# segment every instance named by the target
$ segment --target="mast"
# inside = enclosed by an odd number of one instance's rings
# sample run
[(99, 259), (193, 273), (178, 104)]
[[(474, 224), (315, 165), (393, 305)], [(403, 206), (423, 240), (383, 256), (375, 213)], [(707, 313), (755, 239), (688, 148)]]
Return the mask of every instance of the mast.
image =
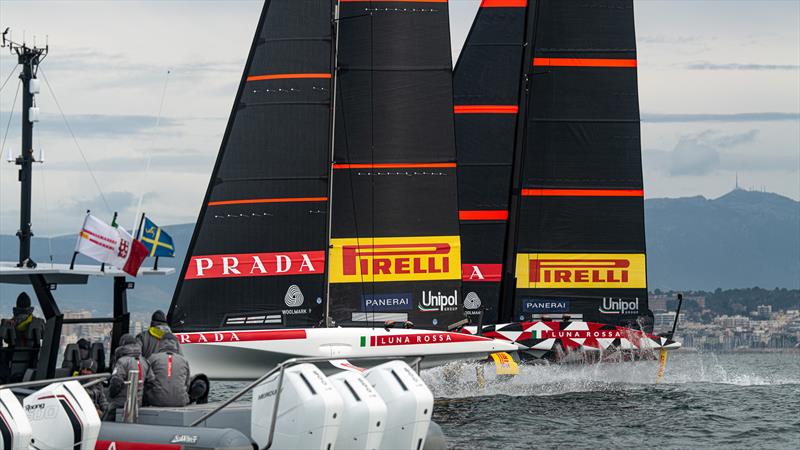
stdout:
[[(332, 223), (333, 185), (332, 181), (335, 145), (335, 138), (337, 79), (338, 70), (339, 2), (338, 0), (331, 0), (332, 8), (332, 30), (334, 43), (331, 47), (331, 62), (332, 84), (329, 139), (330, 141), (330, 153), (328, 163), (328, 188), (327, 221), (325, 257), (326, 264), (329, 260), (330, 254), (330, 246)], [(333, 326), (330, 315), (330, 286), (329, 271), (325, 270), (324, 275), (325, 297), (324, 326), (329, 327)]]
[(20, 241), (18, 267), (34, 268), (37, 264), (30, 258), (30, 242), (33, 235), (31, 227), (32, 191), (32, 166), (34, 161), (32, 137), (33, 131), (33, 123), (38, 121), (38, 110), (35, 106), (34, 96), (39, 90), (36, 75), (40, 63), (48, 53), (49, 45), (42, 48), (34, 46), (30, 47), (25, 43), (19, 44), (6, 37), (9, 30), (7, 28), (2, 35), (2, 47), (8, 47), (10, 51), (18, 56), (18, 63), (23, 67), (19, 77), (22, 82), (22, 127), (21, 154), (15, 160), (15, 164), (19, 166), (19, 179), (21, 187), (20, 227), (16, 234)]
[(513, 321), (513, 314), (516, 283), (515, 266), (518, 228), (521, 197), (521, 182), (523, 161), (526, 147), (528, 108), (530, 89), (530, 61), (532, 61), (535, 41), (536, 24), (540, 2), (536, 2), (533, 6), (526, 9), (525, 36), (525, 47), (521, 65), (522, 75), (520, 87), (516, 132), (516, 137), (509, 203), (509, 212), (507, 225), (506, 244), (504, 251), (500, 298), (498, 304), (498, 323)]

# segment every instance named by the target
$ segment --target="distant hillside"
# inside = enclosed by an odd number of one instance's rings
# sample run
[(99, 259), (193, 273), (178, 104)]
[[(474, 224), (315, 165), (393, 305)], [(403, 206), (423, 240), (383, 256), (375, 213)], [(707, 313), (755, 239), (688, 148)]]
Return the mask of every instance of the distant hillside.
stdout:
[(800, 288), (800, 202), (776, 194), (752, 191), (734, 190), (719, 198), (710, 200), (703, 197), (646, 200), (645, 205), (648, 259), (648, 283), (650, 288), (706, 290), (753, 287), (772, 288)]
[[(645, 202), (648, 256), (648, 280), (651, 289), (706, 290), (754, 287), (771, 288), (800, 288), (800, 202), (771, 193), (736, 190), (716, 199), (698, 197), (667, 199), (650, 199)], [(136, 281), (136, 288), (128, 293), (130, 310), (143, 312), (168, 307), (177, 279), (176, 275), (169, 277), (148, 277)], [(87, 307), (103, 314), (110, 311), (111, 280), (93, 281), (88, 288), (60, 285), (56, 292), (63, 309)], [(55, 262), (69, 262), (75, 242), (75, 236), (63, 236), (50, 239), (35, 237), (32, 246), (35, 261), (47, 262), (51, 247)], [(194, 224), (182, 224), (164, 227), (175, 239), (178, 254), (174, 260), (162, 259), (160, 265), (180, 269)], [(17, 237), (0, 235), (0, 260), (15, 260), (18, 252)], [(11, 307), (19, 287), (0, 284), (0, 316)], [(87, 259), (79, 257), (80, 263), (92, 263)]]

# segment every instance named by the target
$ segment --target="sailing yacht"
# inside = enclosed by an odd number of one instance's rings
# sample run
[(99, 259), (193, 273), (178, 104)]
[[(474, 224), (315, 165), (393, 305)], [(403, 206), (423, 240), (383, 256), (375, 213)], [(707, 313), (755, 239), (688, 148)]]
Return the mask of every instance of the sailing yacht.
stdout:
[(461, 297), (461, 240), (459, 230), (457, 170), (448, 7), (447, 1), (398, 2), (293, 0), (265, 2), (223, 140), (168, 315), (194, 370), (218, 379), (254, 378), (290, 356), (423, 356), (423, 368), (455, 359), (484, 358), (492, 352), (517, 350), (517, 345), (480, 336), (447, 331), (464, 319)]
[[(484, 334), (518, 343), (531, 355), (555, 358), (576, 350), (645, 350), (680, 347), (668, 337), (651, 335), (653, 322), (647, 295), (642, 166), (633, 1), (567, 2), (563, 1), (483, 0), (454, 71), (455, 114), (465, 307), (473, 319), (485, 307)], [(477, 325), (466, 330), (477, 334)]]

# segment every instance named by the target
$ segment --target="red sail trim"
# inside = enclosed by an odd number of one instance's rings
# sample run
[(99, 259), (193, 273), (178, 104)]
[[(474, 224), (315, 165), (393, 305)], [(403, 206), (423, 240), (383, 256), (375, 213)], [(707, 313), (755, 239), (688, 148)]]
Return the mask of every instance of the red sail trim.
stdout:
[(637, 59), (610, 59), (588, 58), (533, 58), (533, 66), (542, 67), (608, 67), (631, 68), (637, 67)]
[(274, 203), (283, 203), (306, 202), (324, 202), (328, 200), (328, 197), (293, 197), (289, 198), (265, 198), (253, 199), (231, 200), (209, 202), (207, 206), (233, 205), (242, 204)]
[(288, 74), (278, 74), (262, 75), (248, 76), (246, 81), (272, 80), (279, 79), (329, 79), (333, 76), (329, 73), (290, 73)]
[(454, 105), (454, 114), (518, 114), (518, 105)]
[(181, 344), (211, 343), (228, 342), (262, 341), (277, 340), (288, 340), (307, 339), (306, 331), (301, 329), (295, 329), (293, 330), (266, 330), (244, 331), (195, 332), (185, 333), (175, 333)]
[(502, 7), (519, 8), (523, 8), (527, 6), (527, 0), (483, 0), (480, 6), (482, 8), (495, 8)]
[(387, 163), (385, 164), (333, 164), (333, 169), (369, 169), (392, 168), (457, 168), (457, 163)]
[(493, 263), (489, 264), (478, 264), (462, 263), (462, 281), (473, 282), (500, 282), (502, 278), (502, 264), (497, 264)]
[(459, 219), (465, 221), (476, 220), (474, 221), (487, 220), (508, 220), (508, 210), (459, 210)]
[(643, 197), (644, 193), (642, 189), (522, 189), (522, 195), (527, 197), (548, 196), (561, 196), (584, 197)]

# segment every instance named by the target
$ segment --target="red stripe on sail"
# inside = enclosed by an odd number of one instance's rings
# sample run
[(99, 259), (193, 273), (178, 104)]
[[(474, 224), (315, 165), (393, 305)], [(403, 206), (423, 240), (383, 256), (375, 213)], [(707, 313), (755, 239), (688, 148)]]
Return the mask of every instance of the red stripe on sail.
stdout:
[(518, 114), (518, 105), (454, 105), (454, 114)]
[(306, 202), (324, 202), (328, 200), (328, 197), (291, 197), (289, 198), (266, 198), (252, 199), (230, 200), (210, 202), (206, 205), (211, 206), (246, 204), (271, 203), (283, 203)]
[(333, 164), (333, 169), (367, 169), (390, 168), (453, 168), (457, 167), (456, 163), (388, 163), (384, 164)]
[(480, 7), (483, 8), (513, 7), (511, 8), (527, 7), (527, 0), (483, 0)]
[(260, 75), (248, 76), (246, 81), (272, 80), (279, 79), (329, 79), (333, 76), (329, 73), (290, 73), (288, 74), (280, 74)]
[(459, 219), (467, 221), (472, 220), (480, 221), (481, 220), (508, 220), (508, 210), (459, 210)]
[(641, 189), (636, 190), (624, 189), (522, 189), (522, 196), (563, 196), (586, 197), (643, 197), (644, 193)]
[(479, 282), (497, 282), (501, 281), (502, 275), (502, 264), (472, 264), (462, 263), (462, 281)]
[(533, 58), (533, 66), (554, 67), (609, 67), (632, 68), (637, 67), (637, 59), (610, 59), (588, 58)]
[(187, 333), (178, 333), (176, 334), (181, 344), (232, 342), (261, 341), (307, 339), (306, 331), (301, 329), (295, 330), (272, 330), (250, 331), (229, 331), (209, 332)]
[(185, 280), (198, 279), (227, 278), (296, 275), (311, 275), (322, 274), (325, 266), (325, 250), (315, 250), (313, 251), (302, 251), (240, 254), (217, 254), (192, 256), (185, 276)]

